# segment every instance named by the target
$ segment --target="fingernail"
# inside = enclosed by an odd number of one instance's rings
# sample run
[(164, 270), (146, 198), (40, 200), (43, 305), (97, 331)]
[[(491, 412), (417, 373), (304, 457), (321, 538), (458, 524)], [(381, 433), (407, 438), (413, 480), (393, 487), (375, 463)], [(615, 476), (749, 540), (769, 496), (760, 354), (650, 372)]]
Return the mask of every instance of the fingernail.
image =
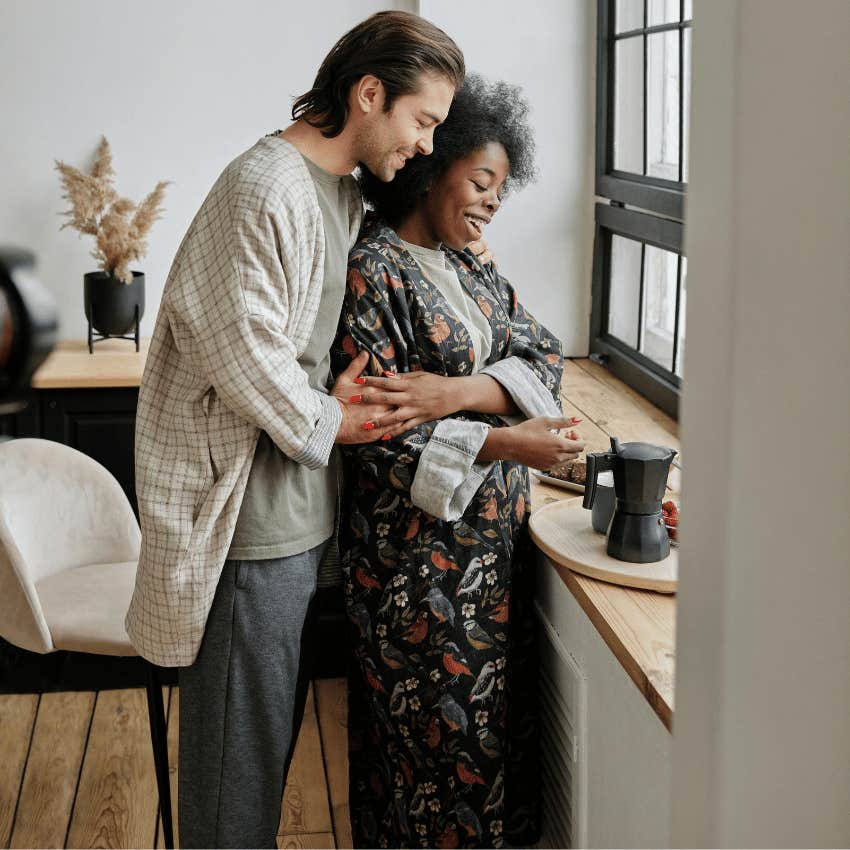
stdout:
[(354, 382), (359, 385), (363, 385), (366, 383), (365, 378), (361, 377), (354, 378)]
[(365, 430), (372, 430), (376, 427), (374, 422), (368, 422), (364, 424), (363, 424), (362, 428)]
[(362, 396), (359, 394), (350, 397), (349, 401), (352, 403), (360, 403), (362, 400)]
[(396, 373), (390, 370), (383, 370), (384, 377), (385, 376), (391, 378), (397, 377)]
[(577, 424), (583, 421), (583, 419), (574, 417), (571, 417), (571, 420), (570, 420), (572, 424)]
[(390, 434), (386, 434), (381, 437), (382, 442), (383, 441), (387, 441), (391, 439), (391, 435)]

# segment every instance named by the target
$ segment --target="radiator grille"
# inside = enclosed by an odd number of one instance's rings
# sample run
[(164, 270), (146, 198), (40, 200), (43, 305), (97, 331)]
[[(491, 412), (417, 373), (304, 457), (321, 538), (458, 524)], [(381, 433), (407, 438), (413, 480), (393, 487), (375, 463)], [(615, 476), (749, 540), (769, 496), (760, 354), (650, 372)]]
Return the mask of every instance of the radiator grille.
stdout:
[(541, 743), (542, 836), (538, 848), (566, 848), (586, 846), (586, 820), (585, 815), (587, 794), (586, 763), (586, 680), (575, 659), (564, 646), (555, 628), (537, 604), (537, 613), (541, 624), (540, 647)]

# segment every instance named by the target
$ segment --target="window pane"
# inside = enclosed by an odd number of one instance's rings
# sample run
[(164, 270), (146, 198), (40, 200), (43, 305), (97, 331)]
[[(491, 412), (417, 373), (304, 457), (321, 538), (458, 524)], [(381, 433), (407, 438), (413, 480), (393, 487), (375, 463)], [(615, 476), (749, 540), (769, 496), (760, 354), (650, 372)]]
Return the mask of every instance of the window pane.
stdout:
[(629, 345), (636, 349), (638, 343), (641, 261), (641, 243), (614, 234), (611, 239), (611, 263), (608, 332)]
[(692, 32), (691, 28), (686, 28), (683, 33), (684, 48), (683, 53), (684, 84), (683, 123), (682, 127), (683, 137), (683, 146), (682, 181), (687, 183), (689, 170), (689, 133), (691, 89), (691, 42)]
[(617, 0), (615, 16), (615, 32), (620, 33), (643, 28), (644, 24), (644, 0)]
[(643, 174), (643, 37), (632, 37), (615, 42), (614, 143), (614, 169)]
[(687, 279), (687, 257), (681, 257), (681, 280), (680, 301), (679, 326), (677, 356), (677, 360), (675, 372), (679, 377), (683, 377), (685, 353), (685, 327), (686, 305)]
[(669, 23), (678, 22), (680, 19), (680, 7), (679, 0), (649, 0), (648, 5), (648, 26), (654, 26)]
[(640, 351), (652, 360), (668, 370), (673, 371), (673, 343), (675, 327), (675, 308), (677, 284), (678, 254), (648, 245), (645, 248), (644, 271), (644, 306), (642, 320), (642, 338)]
[(684, 9), (683, 20), (692, 20), (693, 16), (693, 0), (685, 0)]
[(670, 31), (648, 35), (647, 66), (647, 175), (679, 181), (679, 31)]

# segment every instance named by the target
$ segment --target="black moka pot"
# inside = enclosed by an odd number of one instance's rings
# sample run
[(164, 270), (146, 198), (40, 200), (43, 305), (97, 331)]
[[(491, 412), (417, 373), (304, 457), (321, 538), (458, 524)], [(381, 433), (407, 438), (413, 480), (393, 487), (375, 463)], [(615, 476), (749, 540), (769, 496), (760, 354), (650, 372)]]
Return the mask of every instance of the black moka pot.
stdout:
[(616, 507), (608, 532), (607, 554), (617, 559), (635, 563), (650, 563), (662, 560), (670, 553), (669, 541), (661, 511), (661, 507), (670, 465), (677, 452), (671, 449), (638, 442), (619, 444), (617, 438), (611, 436), (611, 452), (588, 453), (583, 507), (591, 509), (595, 498), (598, 471), (613, 470)]

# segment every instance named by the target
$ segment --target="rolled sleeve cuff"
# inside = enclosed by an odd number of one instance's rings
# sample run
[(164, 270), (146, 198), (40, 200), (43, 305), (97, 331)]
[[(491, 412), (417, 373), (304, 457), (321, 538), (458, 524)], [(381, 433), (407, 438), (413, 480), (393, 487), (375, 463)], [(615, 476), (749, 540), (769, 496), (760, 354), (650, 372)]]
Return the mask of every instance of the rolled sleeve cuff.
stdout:
[(411, 488), (411, 499), (414, 505), (439, 519), (453, 521), (461, 517), (492, 467), (493, 463), (476, 463), (476, 458), (487, 437), (489, 426), (483, 423), (448, 419), (440, 422), (435, 428), (429, 441), (421, 455)]
[(327, 394), (315, 391), (322, 406), (322, 410), (314, 430), (300, 452), (292, 457), (294, 461), (311, 469), (327, 466), (342, 419), (342, 409), (338, 401), (333, 397)]
[(504, 415), (500, 417), (509, 424), (517, 424), (523, 420), (541, 416), (558, 417), (562, 415), (561, 409), (548, 389), (533, 370), (521, 357), (512, 356), (488, 365), (481, 370), (481, 374), (486, 374), (498, 381), (509, 394), (522, 415)]

